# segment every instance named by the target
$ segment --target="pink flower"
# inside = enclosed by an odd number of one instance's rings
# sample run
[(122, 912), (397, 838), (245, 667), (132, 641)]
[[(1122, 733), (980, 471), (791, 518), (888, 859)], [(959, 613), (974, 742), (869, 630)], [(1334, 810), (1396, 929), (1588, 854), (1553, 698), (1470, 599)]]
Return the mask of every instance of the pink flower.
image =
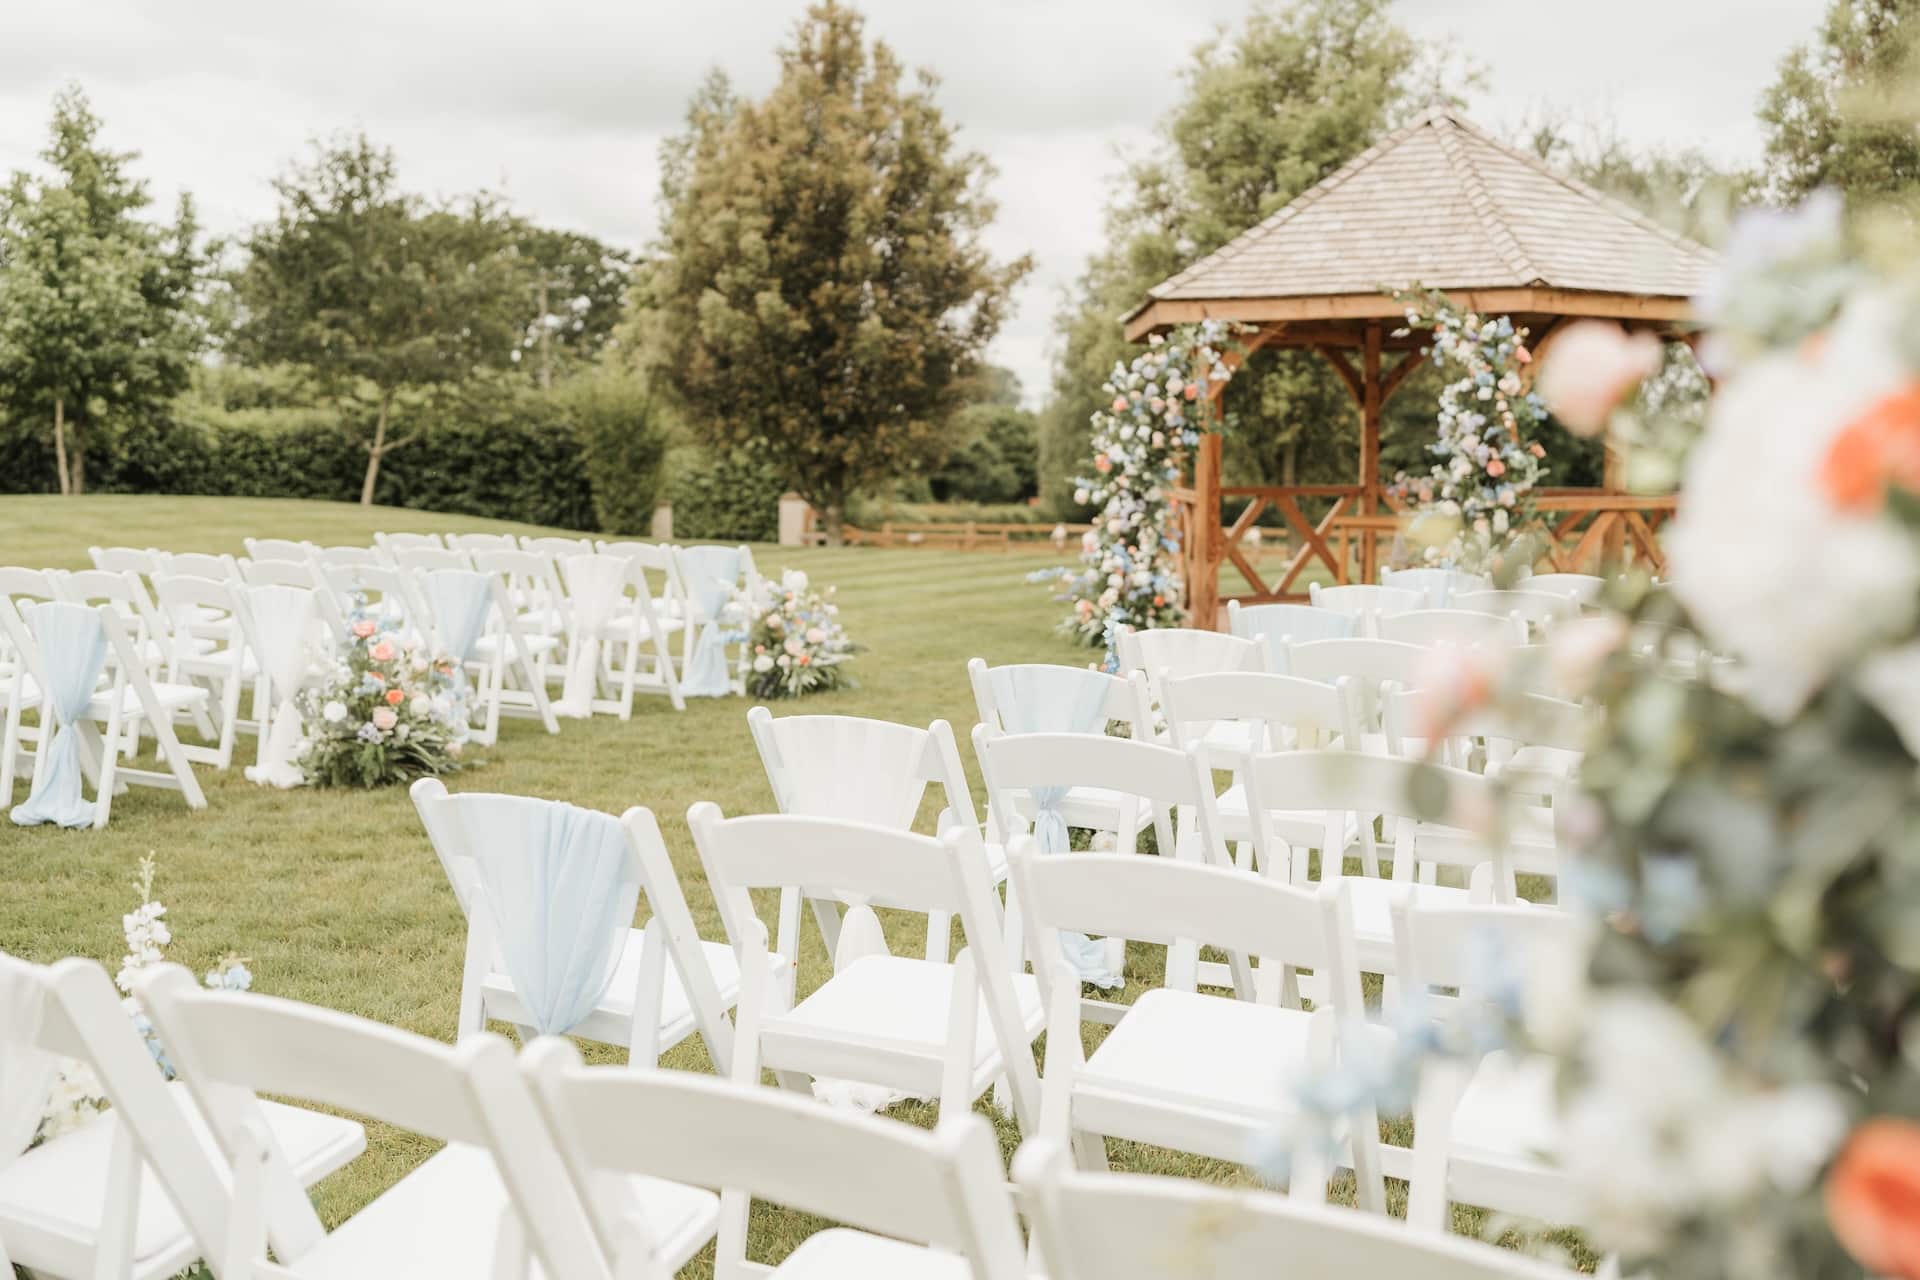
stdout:
[(805, 634), (806, 641), (810, 644), (817, 645), (823, 643), (826, 638), (826, 632), (818, 627), (808, 628)]
[(1123, 396), (1117, 396), (1111, 406), (1113, 413), (1122, 413), (1127, 411), (1129, 407), (1127, 399)]
[(1908, 1280), (1920, 1279), (1920, 1124), (1885, 1116), (1870, 1119), (1855, 1130), (1827, 1179), (1825, 1197), (1828, 1218), (1837, 1238), (1858, 1263), (1872, 1273)]
[(1149, 402), (1149, 407), (1153, 413), (1158, 414), (1164, 411), (1166, 403), (1161, 397), (1155, 396)]
[(1197, 400), (1200, 390), (1198, 384), (1189, 382), (1184, 387), (1181, 393), (1186, 400), (1191, 401)]
[(405, 695), (403, 691), (399, 689), (390, 689), (385, 695), (385, 699), (388, 704), (396, 707), (405, 700)]
[(1416, 696), (1416, 716), (1422, 736), (1430, 739), (1447, 735), (1465, 714), (1486, 704), (1491, 698), (1495, 685), (1492, 670), (1493, 655), (1482, 649), (1442, 645), (1429, 650), (1421, 662), (1421, 675)]
[(1506, 468), (1504, 462), (1496, 456), (1488, 462), (1486, 470), (1490, 476), (1497, 478), (1505, 474)]
[(1658, 369), (1661, 361), (1661, 344), (1649, 333), (1628, 334), (1616, 324), (1586, 319), (1571, 326), (1553, 345), (1539, 377), (1539, 391), (1554, 415), (1573, 433), (1589, 437), (1599, 434), (1615, 409), (1642, 380)]
[(1094, 462), (1095, 469), (1103, 474), (1111, 471), (1112, 467), (1112, 463), (1105, 453), (1095, 455)]
[(375, 661), (382, 662), (390, 661), (395, 657), (397, 652), (391, 642), (384, 640), (380, 640), (369, 646), (369, 657)]
[(367, 638), (375, 632), (375, 623), (371, 620), (364, 619), (353, 624), (352, 633), (358, 638)]
[(384, 731), (390, 730), (396, 725), (398, 718), (397, 713), (389, 707), (377, 707), (369, 718), (375, 727)]

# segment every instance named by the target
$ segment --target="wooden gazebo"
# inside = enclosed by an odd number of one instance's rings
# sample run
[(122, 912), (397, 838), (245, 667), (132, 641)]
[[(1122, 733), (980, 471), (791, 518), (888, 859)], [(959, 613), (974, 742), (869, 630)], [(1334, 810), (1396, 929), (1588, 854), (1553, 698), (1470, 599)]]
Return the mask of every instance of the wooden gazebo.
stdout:
[[(1267, 345), (1312, 349), (1328, 360), (1358, 402), (1362, 436), (1356, 484), (1222, 488), (1219, 435), (1203, 436), (1188, 484), (1180, 488), (1186, 578), (1194, 626), (1218, 626), (1221, 569), (1231, 561), (1252, 589), (1238, 599), (1262, 602), (1300, 598), (1302, 572), (1317, 561), (1338, 581), (1374, 581), (1398, 521), (1379, 474), (1382, 406), (1419, 364), (1423, 334), (1395, 337), (1404, 309), (1380, 290), (1415, 282), (1443, 290), (1484, 315), (1507, 315), (1528, 329), (1535, 354), (1573, 317), (1602, 317), (1670, 339), (1688, 334), (1693, 298), (1713, 261), (1711, 251), (1482, 133), (1447, 108), (1436, 105), (1254, 227), (1157, 287), (1124, 322), (1130, 341), (1184, 323), (1215, 317), (1250, 325), (1240, 356)], [(1601, 489), (1538, 489), (1538, 507), (1552, 520), (1552, 559), (1568, 570), (1624, 553), (1660, 564), (1656, 530), (1673, 509), (1674, 499), (1622, 493), (1610, 457)], [(1276, 579), (1264, 581), (1240, 541), (1270, 507), (1282, 515), (1297, 545)], [(1230, 528), (1222, 528), (1222, 499), (1251, 500)], [(1302, 498), (1330, 504), (1316, 521), (1301, 511)]]

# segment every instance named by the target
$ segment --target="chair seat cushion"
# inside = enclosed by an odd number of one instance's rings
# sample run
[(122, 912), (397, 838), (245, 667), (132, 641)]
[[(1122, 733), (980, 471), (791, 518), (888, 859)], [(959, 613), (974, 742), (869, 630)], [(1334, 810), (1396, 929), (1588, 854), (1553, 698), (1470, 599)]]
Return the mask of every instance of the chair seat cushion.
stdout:
[(1284, 1082), (1307, 1064), (1310, 1013), (1229, 998), (1160, 988), (1143, 993), (1090, 1057), (1078, 1081), (1106, 1092), (1177, 1097), (1183, 1102), (1247, 1116), (1282, 1118), (1293, 1111)]
[(771, 1273), (778, 1280), (971, 1280), (973, 1274), (963, 1257), (842, 1227), (819, 1231), (807, 1239)]
[[(832, 1038), (836, 1033), (880, 1040), (934, 1054), (947, 1042), (953, 968), (946, 963), (891, 955), (864, 956), (836, 974), (787, 1013), (766, 1020), (768, 1035), (794, 1029), (811, 1038)], [(1015, 975), (1011, 981), (1023, 1025), (1031, 1036), (1044, 1026), (1044, 1008), (1037, 981), (1032, 974)], [(998, 1058), (999, 1050), (982, 994), (979, 1000), (974, 1062), (981, 1068)]]
[[(172, 711), (207, 702), (210, 695), (206, 688), (194, 685), (154, 681), (152, 688), (156, 701), (162, 709)], [(87, 714), (90, 719), (105, 720), (114, 708), (114, 694), (111, 689), (94, 694), (88, 705)], [(119, 701), (121, 715), (125, 717), (140, 714), (142, 709), (137, 691), (129, 684), (121, 689)]]
[[(491, 1157), (480, 1149), (451, 1143), (292, 1262), (302, 1280), (372, 1280), (377, 1277), (467, 1279), (492, 1275), (499, 1217), (508, 1200)], [(660, 1249), (670, 1273), (703, 1247), (718, 1222), (718, 1198), (709, 1191), (648, 1178), (629, 1177), (650, 1228), (659, 1233)]]
[[(16, 1263), (48, 1274), (75, 1276), (93, 1274), (88, 1259), (101, 1230), (109, 1159), (120, 1121), (111, 1109), (93, 1121), (27, 1151), (0, 1172), (0, 1235)], [(365, 1149), (365, 1133), (361, 1123), (321, 1112), (270, 1102), (260, 1103), (274, 1140), (306, 1187), (348, 1163)], [(135, 1275), (170, 1276), (201, 1254), (153, 1171), (144, 1168), (133, 1240)], [(201, 1141), (211, 1147), (212, 1137), (181, 1083), (168, 1088)]]
[(1477, 1067), (1455, 1108), (1451, 1150), (1455, 1158), (1496, 1160), (1504, 1162), (1544, 1163), (1557, 1142), (1554, 1060), (1543, 1055), (1498, 1051), (1488, 1054)]

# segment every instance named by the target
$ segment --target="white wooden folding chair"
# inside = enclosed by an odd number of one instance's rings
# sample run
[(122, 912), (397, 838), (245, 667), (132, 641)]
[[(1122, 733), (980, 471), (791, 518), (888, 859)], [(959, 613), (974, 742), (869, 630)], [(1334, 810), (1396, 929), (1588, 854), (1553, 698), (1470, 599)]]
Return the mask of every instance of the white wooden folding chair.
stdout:
[[(531, 1277), (535, 1263), (545, 1276), (611, 1280), (605, 1257), (506, 1040), (479, 1035), (452, 1046), (346, 1014), (265, 995), (201, 989), (186, 971), (170, 963), (142, 971), (136, 992), (173, 1054), (231, 1172), (231, 1208), (214, 1269), (222, 1280), (319, 1280), (323, 1277)], [(447, 1145), (329, 1232), (323, 1232), (261, 1118), (261, 1092), (290, 1097), (372, 1117)], [(658, 1216), (711, 1211), (710, 1196), (678, 1191), (649, 1201)]]
[(340, 611), (338, 598), (328, 585), (317, 561), (311, 557), (301, 560), (283, 559), (249, 559), (239, 564), (242, 581), (247, 586), (285, 586), (313, 591), (315, 610), (316, 650), (330, 650), (337, 644), (345, 629), (345, 617)]
[[(477, 715), (480, 723), (472, 731), (473, 741), (485, 746), (497, 741), (501, 716), (509, 711), (539, 717), (547, 733), (558, 734), (559, 726), (546, 689), (546, 659), (556, 646), (554, 638), (527, 634), (509, 596), (507, 576), (449, 565), (430, 569), (402, 569), (434, 652), (460, 663), (470, 691), (466, 709), (470, 720)], [(484, 579), (484, 616), (460, 616), (473, 601), (463, 584), (476, 582), (476, 572)], [(403, 557), (452, 556), (456, 553), (416, 549), (400, 553)], [(451, 581), (435, 579), (442, 573), (452, 573)]]
[(544, 556), (555, 562), (570, 556), (594, 554), (595, 548), (592, 539), (551, 536), (534, 537), (522, 536), (519, 540), (520, 549)]
[(1343, 678), (1347, 679), (1360, 736), (1348, 744), (1350, 748), (1378, 754), (1386, 751), (1379, 725), (1381, 692), (1389, 682), (1401, 688), (1420, 688), (1432, 666), (1431, 652), (1422, 646), (1396, 641), (1362, 637), (1350, 639), (1314, 641), (1286, 646), (1284, 672), (1297, 677), (1332, 684)]
[(396, 554), (402, 550), (417, 548), (429, 548), (444, 549), (446, 545), (438, 533), (398, 533), (376, 532), (373, 536), (374, 546), (388, 563), (394, 563)]
[[(589, 1014), (569, 1034), (628, 1048), (631, 1061), (650, 1065), (664, 1052), (699, 1031), (716, 1066), (724, 1071), (729, 1063), (733, 1036), (725, 1016), (739, 998), (740, 962), (735, 946), (700, 940), (656, 822), (649, 810), (635, 806), (620, 818), (627, 840), (628, 871), (652, 914), (646, 929), (631, 927), (631, 915), (618, 923), (620, 949), (606, 989)], [(450, 795), (439, 778), (421, 778), (409, 792), (468, 924), (458, 1029), (460, 1036), (480, 1032), (490, 1018), (512, 1023), (531, 1039), (530, 1016), (502, 957), (499, 927), (485, 905), (475, 860), (473, 830), (503, 821), (501, 801), (525, 803), (525, 798), (482, 794)], [(784, 972), (785, 958), (770, 961), (777, 972)], [(663, 994), (657, 1000), (648, 994), (657, 985)]]
[(88, 550), (90, 560), (94, 568), (116, 572), (133, 572), (150, 581), (159, 569), (159, 553), (151, 548), (136, 548), (124, 546), (103, 547), (91, 546)]
[(1255, 1189), (1227, 1189), (1187, 1178), (1080, 1172), (1057, 1143), (1037, 1141), (1024, 1144), (1014, 1159), (1014, 1177), (1031, 1223), (1035, 1252), (1049, 1280), (1270, 1280), (1279, 1273), (1291, 1280), (1415, 1280), (1565, 1280), (1566, 1271), (1510, 1250), (1473, 1240), (1418, 1232), (1392, 1218)]
[(323, 563), (321, 570), (322, 578), (334, 597), (338, 611), (344, 620), (357, 613), (378, 618), (384, 629), (406, 629), (416, 626), (418, 606), (401, 571), (389, 563), (359, 563), (345, 564)]
[[(618, 696), (601, 709), (616, 711), (623, 719), (630, 717), (635, 691), (666, 693), (676, 710), (684, 709), (680, 672), (671, 653), (670, 634), (685, 628), (684, 620), (666, 612), (650, 581), (650, 574), (658, 573), (669, 602), (677, 588), (671, 575), (672, 549), (663, 545), (602, 542), (590, 558), (564, 557), (560, 559), (561, 574), (568, 587), (574, 632), (592, 624), (602, 651), (601, 668), (605, 677), (618, 689)], [(625, 564), (624, 588), (603, 615), (599, 606), (576, 597), (576, 574), (587, 565), (614, 559)], [(576, 643), (593, 639), (574, 636)]]
[(369, 547), (345, 545), (317, 547), (312, 557), (318, 564), (329, 566), (348, 566), (377, 565), (384, 562), (379, 552)]
[[(30, 748), (36, 750), (42, 739), (42, 725), (26, 721), (26, 712), (33, 711), (38, 719), (42, 698), (40, 686), (12, 641), (11, 632), (0, 627), (0, 707), (4, 708), (4, 728), (0, 730), (0, 805), (10, 805), (15, 777), (30, 777), (34, 761)], [(53, 575), (45, 571), (0, 565), (0, 598), (16, 609), (35, 602), (46, 602), (59, 599)]]
[(550, 562), (536, 555), (512, 549), (474, 550), (475, 569), (494, 578), (494, 609), (474, 651), (485, 668), (487, 708), (482, 740), (493, 740), (499, 714), (538, 716), (550, 734), (558, 730), (547, 687), (558, 668), (553, 665), (563, 653), (565, 626), (562, 593)]
[[(86, 570), (52, 575), (58, 597), (71, 603), (111, 607), (116, 612), (143, 669), (163, 703), (180, 702), (182, 711), (176, 715), (176, 731), (182, 714), (204, 739), (217, 740), (221, 735), (207, 708), (210, 700), (179, 696), (163, 678), (172, 652), (170, 628), (164, 614), (153, 604), (137, 574), (99, 570)], [(129, 761), (137, 756), (142, 733), (143, 717), (135, 711), (128, 716), (121, 739), (121, 751)], [(182, 746), (190, 759), (225, 769), (230, 761), (230, 753), (223, 756), (217, 747)], [(108, 673), (117, 666), (117, 655), (109, 655)]]
[(1486, 576), (1448, 568), (1419, 567), (1399, 570), (1383, 568), (1380, 574), (1381, 585), (1398, 589), (1419, 591), (1427, 599), (1422, 608), (1441, 609), (1451, 608), (1454, 597), (1463, 592), (1487, 590), (1493, 585)]
[[(1117, 656), (1122, 672), (1140, 671), (1145, 677), (1144, 693), (1150, 704), (1139, 709), (1135, 722), (1158, 723), (1152, 708), (1164, 710), (1163, 685), (1167, 679), (1197, 674), (1227, 671), (1260, 671), (1266, 669), (1265, 652), (1259, 642), (1218, 632), (1181, 628), (1167, 628), (1123, 633), (1119, 638)], [(1221, 725), (1208, 742), (1224, 752), (1247, 750), (1247, 739), (1236, 724)], [(1158, 740), (1168, 740), (1165, 732), (1158, 732)]]
[[(229, 1216), (228, 1189), (208, 1126), (182, 1083), (167, 1084), (103, 968), (91, 960), (69, 958), (44, 967), (0, 953), (0, 1037), (0, 1059), (7, 1060), (10, 1091), (0, 1101), (0, 1113), (27, 1124), (7, 1129), (9, 1140), (38, 1120), (45, 1090), (19, 1087), (28, 1075), (47, 1081), (46, 1069), (65, 1058), (89, 1066), (112, 1107), (96, 1118), (23, 1151), (0, 1149), (0, 1270), (15, 1262), (37, 1276), (85, 1280), (108, 1276), (155, 1280), (174, 1275), (203, 1255), (214, 1258)], [(297, 1192), (349, 1163), (365, 1149), (365, 1131), (357, 1121), (275, 1102), (261, 1102), (259, 1113)], [(298, 1220), (284, 1234), (298, 1240)]]
[(309, 541), (278, 538), (257, 538), (247, 537), (242, 539), (247, 556), (254, 561), (286, 561), (305, 562), (310, 560), (316, 547)]
[(1379, 637), (1385, 641), (1406, 643), (1427, 647), (1450, 646), (1460, 648), (1479, 646), (1487, 648), (1510, 648), (1525, 644), (1527, 637), (1525, 623), (1516, 617), (1465, 609), (1443, 608), (1423, 608), (1381, 618), (1378, 624)]
[(463, 552), (471, 556), (484, 551), (513, 551), (519, 549), (519, 543), (513, 534), (452, 533), (445, 535), (445, 545), (450, 550)]
[(1284, 674), (1284, 655), (1289, 645), (1315, 640), (1349, 638), (1358, 634), (1359, 618), (1355, 615), (1300, 604), (1284, 603), (1245, 606), (1231, 599), (1228, 603), (1229, 630), (1234, 636), (1259, 642), (1265, 654), (1265, 670)]
[[(1511, 851), (1506, 842), (1477, 833), (1473, 818), (1500, 815), (1505, 802), (1494, 783), (1478, 774), (1417, 761), (1342, 751), (1294, 751), (1256, 755), (1248, 761), (1243, 774), (1260, 865), (1267, 874), (1303, 887), (1311, 881), (1308, 848), (1284, 838), (1267, 814), (1291, 816), (1317, 805), (1327, 814), (1325, 831), (1315, 842), (1320, 882), (1345, 879), (1359, 969), (1390, 976), (1395, 973), (1390, 904), (1395, 894), (1415, 887), (1423, 900), (1464, 906), (1475, 899), (1474, 888), (1437, 884), (1437, 867), (1452, 867), (1471, 883), (1480, 867), (1481, 900), (1516, 901)], [(1454, 838), (1417, 846), (1422, 814), (1415, 800), (1416, 781), (1444, 784), (1446, 809), (1438, 823)], [(1348, 875), (1344, 858), (1327, 852), (1356, 831), (1360, 875)], [(1371, 819), (1377, 815), (1388, 820), (1392, 865), (1387, 879)]]
[[(1558, 1224), (1580, 1225), (1583, 1202), (1564, 1172), (1553, 1163), (1556, 1132), (1555, 1058), (1519, 1049), (1496, 1049), (1471, 1056), (1436, 1055), (1422, 1061), (1415, 1089), (1408, 1223), (1417, 1229), (1443, 1234), (1448, 1228), (1452, 1201)], [(1498, 1008), (1540, 967), (1573, 964), (1565, 955), (1580, 946), (1582, 921), (1565, 913), (1519, 905), (1445, 905), (1404, 894), (1393, 902), (1392, 914), (1398, 969), (1411, 1016), (1439, 1021), (1475, 1017), (1500, 1023), (1507, 1015)]]
[(741, 599), (754, 600), (761, 594), (761, 579), (750, 549), (744, 544), (736, 546), (692, 545), (668, 547), (674, 562), (678, 593), (666, 615), (685, 622), (681, 635), (683, 676), (711, 627), (722, 652), (734, 646), (736, 656), (727, 665), (731, 672), (730, 685), (734, 692), (744, 693), (750, 654), (745, 643), (749, 620)]
[(1561, 594), (1539, 589), (1522, 590), (1493, 590), (1463, 593), (1455, 598), (1454, 607), (1516, 618), (1531, 629), (1543, 630), (1560, 621), (1578, 616), (1582, 607), (1575, 591)]
[(232, 583), (239, 581), (240, 576), (236, 560), (231, 554), (179, 553), (160, 551), (155, 553), (157, 560), (155, 576), (194, 576)]
[(401, 569), (416, 572), (421, 572), (447, 568), (468, 569), (474, 568), (471, 555), (466, 550), (434, 546), (421, 545), (395, 548), (392, 554), (394, 564)]
[[(607, 1194), (607, 1179), (643, 1176), (720, 1191), (721, 1201), (715, 1268), (716, 1280), (740, 1280), (752, 1276), (892, 1280), (1024, 1280), (1020, 1228), (1003, 1181), (998, 1145), (984, 1118), (969, 1114), (947, 1116), (935, 1132), (875, 1117), (837, 1112), (759, 1085), (760, 1063), (744, 1046), (728, 1082), (679, 1072), (615, 1072), (585, 1067), (569, 1042), (542, 1037), (521, 1059), (579, 1192), (593, 1214), (620, 1276), (666, 1280), (686, 1246), (655, 1238), (634, 1195)], [(775, 1267), (751, 1262), (746, 1257), (749, 1208), (755, 1198), (842, 1225), (814, 1232)]]
[[(980, 837), (981, 828), (950, 726), (943, 720), (934, 721), (925, 729), (862, 717), (823, 715), (792, 715), (775, 718), (765, 706), (749, 710), (748, 726), (781, 813), (868, 823), (904, 831), (911, 830), (930, 782), (939, 786), (944, 806), (936, 818), (936, 833), (960, 826)], [(945, 913), (930, 912), (925, 957), (944, 960), (949, 948), (952, 921)], [(831, 955), (839, 940), (839, 905), (829, 900), (808, 898)], [(996, 842), (985, 847), (992, 879), (996, 886), (1006, 880), (1005, 850)]]
[[(1112, 834), (1116, 849), (1133, 851), (1142, 826), (1152, 825), (1160, 855), (1225, 867), (1231, 866), (1221, 835), (1211, 777), (1201, 753), (1148, 742), (1081, 734), (1020, 734), (992, 737), (976, 725), (974, 745), (989, 796), (995, 838), (1004, 846), (1020, 835), (1031, 835), (1049, 855), (1067, 855), (1066, 832), (1074, 826)], [(1073, 966), (1086, 981), (1110, 989), (1124, 984), (1125, 934), (1098, 941), (1069, 936)], [(1199, 962), (1199, 940), (1187, 938), (1169, 952), (1168, 985), (1191, 991), (1199, 981), (1226, 982), (1217, 964)], [(1089, 999), (1089, 1016), (1107, 1022), (1118, 1016), (1123, 1007), (1108, 1001)], [(1037, 969), (1067, 962), (1068, 954), (1058, 948), (1043, 954), (1026, 954)], [(1099, 805), (1077, 808), (1076, 792), (1096, 785), (1103, 794)]]
[(1596, 605), (1607, 584), (1607, 579), (1597, 575), (1577, 573), (1549, 573), (1528, 576), (1514, 583), (1514, 588), (1523, 591), (1538, 591), (1564, 598), (1570, 597), (1582, 607)]
[[(966, 666), (979, 720), (988, 737), (1017, 732), (1085, 732), (1104, 736), (1112, 723), (1124, 726), (1129, 736), (1146, 742), (1153, 739), (1153, 723), (1139, 721), (1142, 698), (1127, 678), (1085, 668), (1046, 664), (1010, 664), (990, 668), (983, 659), (971, 658)], [(1073, 789), (1061, 805), (1071, 824), (1113, 831), (1120, 825), (1122, 798), (1098, 785)], [(995, 796), (988, 790), (987, 837), (994, 842), (1002, 828), (1014, 823), (997, 819), (993, 811)], [(1082, 694), (1093, 690), (1093, 706), (1079, 706)], [(1031, 797), (1022, 798), (1024, 815), (1032, 817)], [(1070, 820), (1074, 813), (1093, 818), (1083, 823)]]
[[(1104, 1138), (1117, 1137), (1219, 1159), (1244, 1161), (1257, 1144), (1302, 1123), (1302, 1106), (1290, 1089), (1334, 1069), (1341, 1056), (1369, 1048), (1342, 885), (1302, 890), (1278, 880), (1176, 859), (1107, 854), (1047, 857), (1023, 840), (1012, 851), (1013, 875), (1022, 895), (1033, 954), (1053, 956), (1061, 930), (1114, 933), (1170, 947), (1195, 936), (1238, 956), (1255, 955), (1286, 979), (1258, 993), (1247, 970), (1236, 965), (1235, 995), (1211, 995), (1169, 985), (1147, 991), (1130, 1005), (1090, 1056), (1083, 1049), (1080, 986), (1064, 968), (1043, 968), (1040, 979), (1049, 1004), (1040, 1135), (1074, 1151), (1082, 1167), (1105, 1168)], [(1354, 1169), (1358, 1201), (1369, 1210), (1385, 1211), (1373, 1102), (1363, 1097), (1334, 1129), (1332, 1151), (1301, 1145), (1291, 1173), (1294, 1192), (1321, 1200), (1333, 1161)], [(1321, 979), (1322, 996), (1312, 1014), (1301, 1009), (1295, 970), (1308, 967)]]
[[(964, 1114), (978, 1097), (1005, 1077), (1017, 1122), (1025, 1129), (1037, 1120), (1037, 1087), (1030, 1046), (1044, 1019), (1038, 985), (1030, 975), (1013, 973), (1001, 933), (1004, 927), (980, 843), (957, 829), (939, 839), (873, 825), (784, 814), (724, 819), (717, 806), (703, 801), (689, 810), (688, 822), (729, 936), (757, 974), (743, 978), (736, 1053), (756, 1052), (784, 1087), (806, 1091), (808, 1078), (854, 1082), (911, 1097), (936, 1098), (945, 1117)], [(881, 947), (840, 965), (824, 983), (796, 1003), (790, 977), (798, 968), (802, 892), (856, 900), (862, 930), (879, 935), (878, 908), (959, 916), (966, 945), (954, 962), (890, 955)], [(750, 890), (779, 890), (777, 953), (789, 963), (785, 982), (776, 982)]]
[(1427, 599), (1425, 591), (1363, 584), (1325, 586), (1312, 582), (1309, 586), (1309, 597), (1312, 607), (1328, 609), (1357, 617), (1360, 636), (1376, 636), (1378, 622), (1381, 617), (1425, 607)]
[[(170, 626), (164, 683), (202, 687), (212, 716), (215, 740), (211, 748), (194, 747), (190, 757), (223, 770), (230, 767), (238, 735), (243, 730), (259, 734), (268, 712), (265, 690), (258, 685), (259, 663), (246, 640), (238, 587), (232, 582), (193, 576), (163, 576), (155, 581), (156, 611)], [(242, 714), (243, 696), (251, 683), (254, 695), (251, 718)]]

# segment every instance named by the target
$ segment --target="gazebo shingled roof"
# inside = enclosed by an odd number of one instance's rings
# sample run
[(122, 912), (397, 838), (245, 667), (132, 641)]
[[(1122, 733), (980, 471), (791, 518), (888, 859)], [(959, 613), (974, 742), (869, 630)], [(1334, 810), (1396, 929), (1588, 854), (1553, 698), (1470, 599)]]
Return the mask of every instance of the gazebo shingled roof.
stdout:
[[(1537, 355), (1568, 317), (1603, 317), (1673, 338), (1690, 330), (1691, 303), (1715, 263), (1714, 253), (1620, 202), (1485, 134), (1445, 106), (1436, 104), (1258, 224), (1161, 284), (1124, 321), (1126, 336), (1135, 341), (1178, 324), (1217, 317), (1253, 327), (1244, 350), (1277, 344), (1317, 351), (1329, 361), (1355, 397), (1363, 425), (1358, 484), (1221, 489), (1219, 437), (1206, 435), (1194, 460), (1192, 483), (1174, 494), (1184, 510), (1189, 601), (1198, 626), (1216, 625), (1219, 569), (1231, 560), (1252, 585), (1251, 601), (1299, 598), (1293, 584), (1311, 559), (1325, 563), (1336, 582), (1349, 580), (1348, 537), (1357, 540), (1360, 579), (1374, 581), (1394, 507), (1379, 480), (1381, 406), (1421, 361), (1422, 333), (1394, 336), (1405, 311), (1385, 290), (1413, 283), (1444, 290), (1464, 305), (1527, 325)], [(1553, 559), (1564, 568), (1584, 567), (1601, 554), (1637, 554), (1660, 566), (1655, 530), (1674, 505), (1671, 497), (1646, 499), (1619, 493), (1609, 479), (1602, 490), (1547, 490), (1538, 505), (1555, 514)], [(1278, 509), (1300, 545), (1275, 586), (1267, 586), (1238, 543), (1264, 509)], [(1220, 527), (1220, 499), (1245, 496), (1251, 502), (1229, 531)], [(1310, 524), (1298, 501), (1330, 500), (1330, 510)], [(1404, 352), (1392, 365), (1382, 355)]]
[[(1399, 316), (1401, 309), (1378, 291), (1385, 284), (1419, 283), (1457, 293), (1530, 291), (1529, 305), (1487, 309), (1610, 315), (1633, 319), (1683, 320), (1714, 259), (1710, 251), (1607, 196), (1486, 135), (1445, 107), (1431, 107), (1254, 227), (1158, 286), (1126, 320), (1130, 339), (1171, 324), (1214, 316), (1251, 322)], [(1541, 306), (1550, 300), (1570, 304), (1569, 309)]]

